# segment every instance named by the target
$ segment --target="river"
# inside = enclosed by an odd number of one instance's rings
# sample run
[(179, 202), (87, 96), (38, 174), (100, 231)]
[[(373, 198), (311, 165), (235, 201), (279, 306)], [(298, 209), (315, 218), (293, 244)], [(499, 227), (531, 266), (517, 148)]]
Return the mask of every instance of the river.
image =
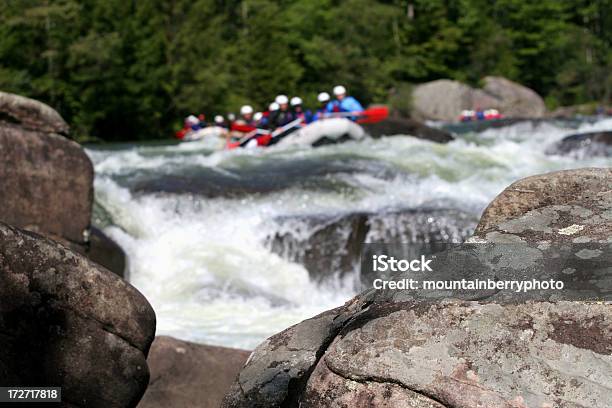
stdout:
[(251, 349), (268, 336), (315, 314), (340, 305), (356, 294), (356, 278), (350, 262), (341, 265), (335, 261), (347, 252), (345, 245), (356, 224), (349, 220), (351, 214), (367, 214), (362, 223), (368, 227), (361, 237), (367, 241), (430, 240), (460, 241), (470, 234), (486, 205), (511, 182), (526, 176), (560, 169), (612, 166), (612, 158), (546, 155), (546, 149), (564, 136), (579, 131), (612, 130), (612, 118), (580, 123), (579, 128), (554, 122), (522, 122), (508, 127), (461, 134), (446, 146), (402, 135), (320, 147), (229, 151), (217, 150), (217, 141), (176, 144), (126, 144), (88, 147), (87, 152), (96, 166), (94, 222), (123, 247), (128, 256), (129, 281), (145, 295), (155, 310), (158, 321), (157, 333), (198, 342)]

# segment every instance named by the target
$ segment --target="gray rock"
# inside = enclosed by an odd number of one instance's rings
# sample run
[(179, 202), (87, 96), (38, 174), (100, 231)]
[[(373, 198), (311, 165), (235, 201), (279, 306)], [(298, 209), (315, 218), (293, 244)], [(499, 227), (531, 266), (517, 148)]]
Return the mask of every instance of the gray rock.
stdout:
[(505, 116), (512, 117), (522, 117), (537, 118), (541, 117), (546, 113), (546, 109), (544, 101), (536, 92), (529, 88), (502, 77), (490, 76), (486, 76), (484, 80), (483, 90), (501, 101), (497, 107)]
[(608, 242), (612, 228), (612, 215), (610, 211), (612, 207), (612, 169), (598, 168), (581, 169), (562, 171), (528, 177), (512, 184), (496, 197), (484, 212), (475, 232), (475, 236), (500, 239), (504, 236), (514, 235), (524, 240), (534, 242), (538, 241), (573, 242), (582, 237), (582, 243), (593, 241)]
[(192, 343), (165, 336), (155, 337), (147, 360), (151, 374), (149, 386), (138, 406), (140, 408), (163, 408), (167, 407), (196, 408), (217, 408), (240, 370), (251, 353), (247, 351)]
[(0, 91), (0, 121), (3, 120), (17, 124), (26, 129), (47, 133), (57, 133), (65, 135), (69, 134), (69, 127), (62, 117), (53, 109), (49, 106), (41, 102), (21, 96)]
[(496, 108), (507, 117), (536, 118), (542, 117), (545, 112), (545, 106), (541, 97), (531, 89), (501, 77), (491, 77), (484, 77), (484, 89), (476, 89), (460, 82), (444, 79), (433, 81), (419, 85), (414, 90), (412, 104), (415, 118), (447, 121), (456, 121), (462, 110)]
[(146, 357), (155, 332), (155, 315), (150, 305), (138, 291), (123, 280), (63, 246), (38, 235), (0, 223), (0, 339), (0, 383), (18, 385), (42, 384), (62, 387), (62, 398), (66, 406), (89, 407), (134, 407), (144, 392), (149, 378)]
[(79, 145), (57, 134), (36, 132), (11, 124), (0, 125), (0, 189), (2, 200), (0, 207), (0, 220), (19, 227), (46, 234), (58, 236), (75, 243), (86, 243), (86, 230), (90, 225), (93, 197), (93, 168), (92, 163)]

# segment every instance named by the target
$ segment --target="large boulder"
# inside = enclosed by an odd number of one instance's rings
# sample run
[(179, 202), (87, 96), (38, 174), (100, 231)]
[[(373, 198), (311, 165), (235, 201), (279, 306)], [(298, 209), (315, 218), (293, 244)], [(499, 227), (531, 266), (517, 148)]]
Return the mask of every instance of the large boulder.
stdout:
[(539, 241), (602, 242), (608, 242), (612, 229), (612, 218), (609, 213), (612, 206), (612, 168), (587, 168), (583, 169), (561, 171), (524, 178), (512, 184), (496, 197), (485, 210), (475, 232), (476, 236), (489, 240), (528, 241), (535, 242)]
[(56, 133), (66, 135), (69, 133), (69, 126), (57, 112), (49, 106), (41, 102), (21, 96), (0, 91), (0, 119), (17, 124), (26, 129), (48, 133)]
[(474, 109), (478, 107), (485, 108), (495, 107), (499, 104), (499, 100), (481, 90), (474, 89), (467, 85), (460, 82), (446, 79), (440, 79), (416, 86), (413, 92), (412, 99), (413, 113), (416, 118), (423, 119), (450, 121), (456, 121), (462, 110), (469, 109)]
[(415, 118), (446, 121), (456, 121), (462, 110), (496, 108), (506, 117), (533, 118), (538, 118), (543, 116), (545, 112), (545, 105), (542, 98), (533, 90), (504, 78), (490, 76), (483, 79), (484, 85), (483, 89), (473, 88), (460, 82), (446, 79), (441, 79), (416, 86), (413, 92), (412, 99), (413, 113)]
[(21, 96), (0, 92), (0, 192), (2, 196), (0, 208), (0, 221), (45, 235), (87, 256), (121, 276), (125, 269), (125, 255), (121, 249), (100, 231), (90, 228), (93, 199), (93, 165), (81, 146), (63, 136), (68, 134), (69, 127), (57, 112), (43, 103)]
[(2, 194), (2, 204), (0, 208), (0, 220), (16, 226), (43, 233), (53, 234), (76, 243), (85, 243), (92, 213), (93, 191), (93, 165), (79, 144), (53, 133), (42, 133), (21, 128), (15, 125), (5, 124), (0, 126), (0, 190)]
[(0, 384), (19, 386), (44, 385), (61, 387), (64, 406), (81, 407), (134, 407), (144, 393), (149, 379), (146, 357), (155, 332), (155, 314), (146, 299), (134, 288), (118, 277), (59, 244), (36, 234), (0, 223), (0, 348)]
[[(442, 281), (449, 279), (491, 278), (495, 281), (542, 277), (558, 279), (564, 276), (575, 285), (563, 291), (539, 291), (523, 296), (511, 290), (463, 291), (367, 290), (343, 306), (298, 324), (270, 338), (257, 347), (224, 400), (224, 407), (365, 407), (470, 408), (583, 407), (602, 408), (611, 406), (612, 337), (612, 295), (610, 284), (611, 258), (611, 169), (584, 169), (529, 178), (515, 184), (493, 202), (483, 217), (480, 228), (488, 244), (465, 244), (435, 255), (440, 261), (427, 276)], [(588, 231), (576, 243), (604, 240), (601, 249), (580, 249), (566, 243), (584, 230)], [(523, 220), (548, 206), (555, 206), (548, 225), (540, 219)], [(500, 228), (511, 228), (509, 234), (517, 234), (507, 247), (497, 243)], [(518, 230), (529, 228), (529, 221), (534, 227), (547, 226), (546, 237), (524, 234)], [(413, 277), (407, 273), (395, 278)]]
[(234, 379), (250, 355), (248, 351), (215, 346), (203, 345), (180, 340), (165, 336), (158, 336), (153, 343), (147, 360), (151, 373), (149, 386), (138, 406), (140, 408), (158, 408), (172, 407), (191, 408), (218, 408), (224, 396), (229, 389)]
[(496, 107), (506, 116), (511, 117), (538, 118), (544, 116), (546, 109), (543, 99), (533, 90), (522, 85), (502, 77), (490, 76), (486, 76), (484, 80), (483, 90), (501, 101)]

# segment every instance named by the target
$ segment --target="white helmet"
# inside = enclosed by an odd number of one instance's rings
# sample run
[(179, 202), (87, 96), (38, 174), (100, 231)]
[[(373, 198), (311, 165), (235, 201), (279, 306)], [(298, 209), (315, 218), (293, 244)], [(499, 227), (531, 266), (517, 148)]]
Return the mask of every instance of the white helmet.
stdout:
[(218, 124), (220, 124), (224, 122), (224, 120), (223, 116), (219, 115), (216, 115), (214, 118), (214, 122)]
[(272, 111), (276, 111), (280, 108), (278, 103), (276, 102), (272, 102), (269, 106), (268, 110), (272, 112)]
[(227, 117), (230, 122), (235, 120), (236, 117), (234, 113), (228, 113)]
[(255, 121), (257, 121), (261, 120), (263, 116), (262, 112), (256, 112), (253, 117)]
[(345, 95), (346, 93), (346, 89), (345, 87), (341, 85), (338, 85), (333, 88), (333, 92), (335, 96), (341, 95)]
[(317, 99), (320, 103), (327, 102), (330, 100), (330, 95), (326, 92), (322, 92), (318, 94)]
[(280, 105), (287, 104), (289, 101), (287, 96), (280, 94), (282, 95), (278, 95), (275, 99), (276, 100), (274, 101)]
[(240, 110), (240, 114), (243, 115), (251, 114), (254, 112), (253, 108), (249, 105), (243, 105)]
[(291, 106), (295, 106), (302, 105), (302, 99), (300, 97), (294, 96), (296, 97), (292, 97), (290, 101)]
[(199, 119), (195, 116), (194, 115), (190, 115), (186, 118), (186, 122), (192, 125), (198, 124), (199, 123)]

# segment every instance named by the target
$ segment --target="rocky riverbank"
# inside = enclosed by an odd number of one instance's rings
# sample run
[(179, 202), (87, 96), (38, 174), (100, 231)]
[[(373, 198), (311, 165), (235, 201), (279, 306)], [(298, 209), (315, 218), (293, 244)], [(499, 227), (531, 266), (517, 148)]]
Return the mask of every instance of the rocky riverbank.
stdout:
[[(523, 302), (502, 302), (500, 294), (493, 293), (481, 299), (449, 295), (423, 298), (407, 291), (366, 291), (342, 306), (291, 327), (265, 341), (252, 354), (224, 401), (223, 407), (271, 407), (292, 406), (313, 407), (380, 406), (441, 407), (608, 407), (612, 405), (610, 374), (612, 370), (612, 312), (609, 283), (610, 258), (602, 255), (610, 252), (612, 194), (612, 169), (584, 169), (534, 176), (515, 183), (497, 197), (483, 214), (473, 242), (520, 244), (518, 252), (484, 255), (484, 259), (497, 276), (514, 276), (533, 270), (533, 264), (546, 268), (546, 249), (558, 244), (599, 243), (606, 250), (591, 253), (589, 271), (599, 271), (590, 283), (602, 289), (607, 301), (570, 301), (552, 297), (532, 298)], [(568, 255), (580, 262), (585, 253)], [(561, 270), (539, 270), (554, 276)]]

